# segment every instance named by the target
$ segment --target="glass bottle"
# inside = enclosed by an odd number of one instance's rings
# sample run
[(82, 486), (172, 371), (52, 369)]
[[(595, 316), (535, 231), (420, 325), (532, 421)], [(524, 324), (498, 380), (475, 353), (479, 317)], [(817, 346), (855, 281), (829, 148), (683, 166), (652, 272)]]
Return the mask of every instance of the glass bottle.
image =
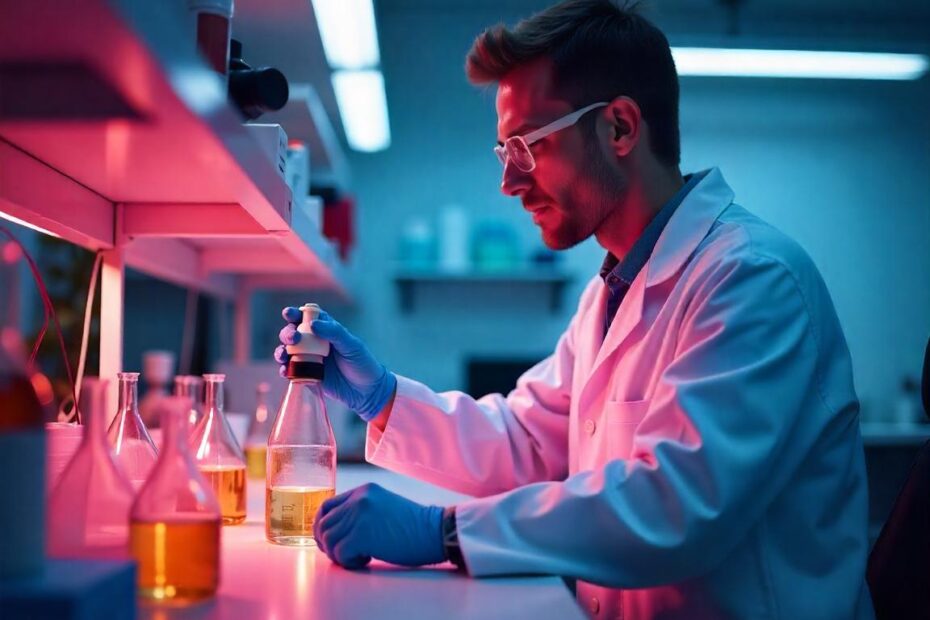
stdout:
[(273, 419), (269, 414), (267, 403), (269, 384), (265, 382), (260, 382), (257, 387), (256, 404), (255, 414), (251, 418), (244, 449), (247, 465), (248, 476), (252, 478), (265, 479), (266, 465), (267, 442)]
[(121, 559), (128, 557), (128, 517), (134, 494), (131, 484), (116, 462), (106, 437), (105, 426), (106, 412), (105, 407), (106, 381), (93, 378), (84, 378), (79, 407), (85, 427), (81, 445), (66, 467), (49, 499), (49, 555), (58, 558)]
[(164, 432), (163, 445), (157, 464), (132, 506), (130, 520), (130, 546), (133, 558), (138, 562), (137, 573), (138, 595), (144, 599), (184, 603), (214, 596), (219, 583), (221, 513), (219, 505), (206, 479), (200, 474), (189, 449), (187, 427), (187, 416), (190, 410), (189, 400), (181, 397), (165, 397), (159, 407)]
[(107, 433), (107, 437), (115, 458), (136, 492), (145, 481), (157, 459), (157, 450), (141, 418), (138, 407), (138, 383), (139, 373), (123, 372), (118, 374), (119, 384), (119, 412), (112, 422)]
[(192, 433), (203, 416), (203, 382), (200, 377), (188, 375), (179, 375), (174, 378), (174, 383), (173, 392), (175, 396), (185, 397), (190, 399), (190, 409), (187, 416), (189, 434)]
[(304, 313), (303, 323), (298, 328), (302, 335), (300, 343), (287, 348), (291, 356), (287, 369), (287, 375), (290, 381), (268, 441), (266, 488), (266, 536), (269, 541), (279, 544), (297, 546), (314, 546), (313, 525), (321, 504), (335, 493), (336, 444), (326, 411), (322, 393), (323, 359), (329, 352), (328, 343), (313, 336), (309, 326), (320, 310), (315, 304), (308, 304), (300, 308)]
[(223, 390), (224, 374), (207, 374), (203, 376), (205, 384), (205, 409), (203, 417), (194, 430), (190, 440), (194, 459), (200, 471), (211, 485), (218, 500), (224, 525), (232, 525), (244, 522), (246, 515), (246, 465), (243, 453), (223, 412)]

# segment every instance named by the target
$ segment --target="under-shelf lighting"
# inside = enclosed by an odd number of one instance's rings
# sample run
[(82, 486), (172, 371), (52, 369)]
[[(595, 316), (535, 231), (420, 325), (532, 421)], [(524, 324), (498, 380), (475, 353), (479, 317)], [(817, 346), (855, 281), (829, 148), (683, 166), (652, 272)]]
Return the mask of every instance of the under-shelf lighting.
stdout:
[(312, 4), (320, 32), (325, 54), (330, 67), (334, 69), (368, 69), (376, 67), (379, 63), (379, 48), (372, 0), (313, 0)]
[(383, 76), (379, 70), (354, 70), (352, 71), (335, 71), (332, 75), (332, 82), (349, 145), (356, 150), (364, 152), (373, 152), (385, 149), (390, 145), (390, 134)]
[(761, 49), (739, 49), (676, 47), (671, 50), (680, 76), (718, 76), (796, 78), (896, 80), (915, 80), (926, 74), (930, 65), (927, 56), (919, 54), (783, 50)]
[(51, 231), (15, 217), (0, 210), (0, 217), (16, 224), (39, 232), (54, 237), (59, 238), (61, 236)]

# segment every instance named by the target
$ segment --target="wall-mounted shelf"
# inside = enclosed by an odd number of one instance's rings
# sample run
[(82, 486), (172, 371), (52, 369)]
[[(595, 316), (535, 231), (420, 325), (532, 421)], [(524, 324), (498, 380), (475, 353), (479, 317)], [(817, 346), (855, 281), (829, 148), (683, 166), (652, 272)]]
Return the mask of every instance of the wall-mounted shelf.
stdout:
[[(35, 1), (4, 4), (0, 28), (0, 211), (89, 249), (103, 250), (100, 373), (109, 377), (121, 370), (124, 274), (126, 265), (172, 282), (236, 300), (236, 356), (247, 349), (248, 292), (256, 288), (325, 289), (346, 297), (337, 256), (303, 207), (294, 207), (288, 185), (227, 100), (225, 83), (195, 51), (195, 24), (184, 3), (125, 0), (84, 0), (80, 2)], [(115, 381), (110, 396), (115, 407)]]
[[(126, 264), (167, 280), (227, 296), (235, 295), (236, 285), (227, 274), (294, 273), (296, 279), (344, 292), (335, 274), (339, 267), (320, 258), (327, 242), (299, 209), (293, 210), (289, 188), (226, 101), (225, 85), (194, 50), (191, 18), (184, 4), (92, 0), (79, 3), (28, 2), (6, 6), (0, 26), (0, 210), (90, 249), (124, 248)], [(190, 45), (182, 45), (183, 33), (190, 31)]]
[(417, 286), (442, 284), (469, 285), (498, 285), (505, 286), (526, 285), (542, 285), (550, 288), (550, 308), (552, 312), (557, 312), (561, 309), (564, 287), (573, 280), (573, 276), (554, 268), (528, 268), (515, 271), (478, 271), (454, 272), (439, 270), (402, 270), (395, 274), (394, 278), (399, 290), (401, 308), (406, 312), (414, 308), (414, 291)]

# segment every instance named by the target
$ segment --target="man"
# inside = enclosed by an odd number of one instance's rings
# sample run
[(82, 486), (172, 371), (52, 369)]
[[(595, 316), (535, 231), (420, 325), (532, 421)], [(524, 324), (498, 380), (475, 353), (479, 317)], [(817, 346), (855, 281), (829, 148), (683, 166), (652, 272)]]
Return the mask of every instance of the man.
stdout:
[[(503, 165), (502, 191), (520, 199), (551, 249), (566, 249), (592, 236), (608, 251), (600, 275), (593, 277), (553, 354), (523, 375), (510, 395), (489, 395), (477, 400), (458, 392), (436, 393), (420, 383), (387, 372), (359, 341), (328, 315), (313, 323), (314, 332), (332, 343), (323, 387), (369, 422), (366, 457), (373, 463), (477, 497), (452, 509), (418, 505), (372, 484), (338, 496), (322, 505), (314, 529), (321, 550), (348, 569), (363, 566), (373, 557), (408, 566), (452, 560), (473, 576), (539, 573), (576, 577), (578, 602), (596, 618), (865, 618), (873, 616), (863, 573), (867, 551), (867, 490), (849, 353), (828, 292), (812, 262), (798, 245), (733, 202), (733, 193), (717, 169), (682, 177), (679, 171), (678, 82), (667, 39), (645, 19), (606, 0), (577, 0), (561, 3), (507, 30), (498, 26), (479, 36), (468, 56), (467, 71), (473, 83), (497, 83), (498, 155)], [(292, 323), (282, 330), (282, 343), (295, 341)], [(300, 319), (294, 309), (284, 310), (288, 322)]]

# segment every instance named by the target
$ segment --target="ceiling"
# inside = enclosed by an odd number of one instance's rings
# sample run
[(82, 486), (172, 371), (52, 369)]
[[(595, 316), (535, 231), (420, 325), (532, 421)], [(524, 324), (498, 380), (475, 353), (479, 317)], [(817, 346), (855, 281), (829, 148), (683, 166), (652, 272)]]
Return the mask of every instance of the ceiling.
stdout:
[[(799, 41), (810, 48), (835, 46), (886, 49), (904, 48), (908, 51), (930, 51), (930, 0), (897, 0), (882, 2), (871, 0), (740, 0), (739, 33), (742, 41)], [(331, 119), (341, 134), (341, 124), (310, 0), (236, 0), (232, 34), (244, 43), (244, 59), (252, 65), (273, 66), (283, 71), (291, 83), (307, 82), (315, 86)], [(731, 22), (721, 0), (645, 0), (642, 11), (667, 32), (673, 45), (704, 41), (734, 41), (730, 36)], [(377, 20), (381, 22), (403, 13), (474, 13), (491, 15), (512, 22), (552, 4), (549, 0), (374, 0)]]

